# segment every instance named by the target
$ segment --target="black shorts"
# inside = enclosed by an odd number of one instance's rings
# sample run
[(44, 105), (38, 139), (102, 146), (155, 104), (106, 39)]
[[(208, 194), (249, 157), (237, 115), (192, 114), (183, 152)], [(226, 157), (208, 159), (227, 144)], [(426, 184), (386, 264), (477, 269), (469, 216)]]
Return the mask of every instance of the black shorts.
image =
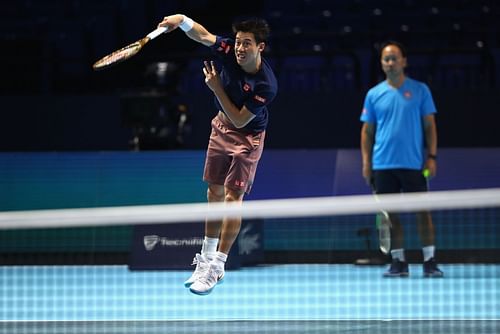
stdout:
[(426, 178), (423, 175), (421, 170), (405, 169), (389, 169), (385, 170), (376, 170), (372, 172), (373, 180), (372, 180), (374, 189), (377, 194), (408, 192), (424, 192), (428, 190)]

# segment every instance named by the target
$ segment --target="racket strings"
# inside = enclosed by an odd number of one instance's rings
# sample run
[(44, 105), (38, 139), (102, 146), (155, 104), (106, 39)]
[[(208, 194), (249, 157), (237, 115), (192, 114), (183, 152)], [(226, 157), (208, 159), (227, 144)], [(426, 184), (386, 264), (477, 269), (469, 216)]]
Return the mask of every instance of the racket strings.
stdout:
[(111, 65), (125, 60), (131, 57), (137, 53), (141, 49), (143, 45), (147, 43), (149, 39), (145, 38), (126, 46), (104, 57), (99, 60), (93, 65), (94, 69), (104, 68)]

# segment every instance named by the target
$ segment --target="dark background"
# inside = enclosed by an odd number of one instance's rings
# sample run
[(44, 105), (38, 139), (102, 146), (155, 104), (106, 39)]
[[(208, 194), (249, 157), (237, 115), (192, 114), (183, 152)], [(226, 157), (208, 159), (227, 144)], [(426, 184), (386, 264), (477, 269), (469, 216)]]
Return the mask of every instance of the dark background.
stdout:
[[(271, 106), (270, 122), (266, 144), (268, 148), (355, 148), (359, 146), (359, 116), (367, 89), (383, 79), (378, 60), (378, 46), (381, 41), (394, 38), (406, 43), (409, 53), (409, 75), (427, 83), (432, 91), (438, 111), (437, 119), (440, 147), (500, 147), (497, 124), (499, 105), (500, 30), (498, 21), (500, 7), (495, 0), (413, 1), (310, 0), (231, 2), (210, 1), (102, 0), (1, 0), (0, 5), (0, 34), (2, 75), (0, 81), (0, 151), (76, 151), (101, 150), (202, 149), (206, 147), (210, 120), (215, 112), (210, 91), (204, 84), (201, 70), (202, 60), (211, 58), (208, 49), (190, 40), (179, 30), (150, 42), (136, 57), (111, 69), (99, 72), (92, 71), (92, 64), (102, 56), (142, 37), (155, 28), (164, 15), (184, 13), (206, 26), (212, 33), (229, 34), (233, 18), (255, 15), (268, 19), (273, 32), (265, 56), (273, 63), (279, 82), (279, 94)], [(187, 108), (188, 121), (181, 134), (182, 142), (177, 139), (179, 105)], [(165, 69), (163, 76), (158, 74), (159, 65)]]

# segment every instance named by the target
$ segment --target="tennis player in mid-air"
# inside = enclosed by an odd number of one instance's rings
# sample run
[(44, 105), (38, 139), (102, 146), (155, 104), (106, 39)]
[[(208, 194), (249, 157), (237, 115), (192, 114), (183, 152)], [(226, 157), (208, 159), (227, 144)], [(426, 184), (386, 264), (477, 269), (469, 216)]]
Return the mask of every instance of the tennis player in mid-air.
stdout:
[[(258, 163), (262, 154), (268, 118), (268, 106), (277, 94), (277, 80), (270, 66), (262, 56), (270, 30), (266, 21), (255, 18), (233, 23), (234, 38), (217, 36), (209, 32), (203, 26), (184, 15), (176, 14), (164, 18), (158, 26), (167, 27), (169, 32), (179, 27), (190, 38), (212, 49), (222, 66), (220, 69), (213, 61), (205, 61), (202, 69), (205, 76), (205, 82), (215, 96), (215, 107), (218, 112), (211, 122), (212, 128), (207, 151), (203, 178), (208, 184), (207, 198), (209, 203), (218, 202), (234, 202), (241, 203), (245, 194), (250, 192)], [(224, 277), (224, 268), (230, 249), (237, 237), (241, 226), (241, 218), (228, 217), (220, 221), (207, 221), (205, 225), (205, 236), (200, 254), (196, 254), (193, 263), (196, 267), (192, 276), (183, 283), (193, 293), (203, 295), (209, 293)]]

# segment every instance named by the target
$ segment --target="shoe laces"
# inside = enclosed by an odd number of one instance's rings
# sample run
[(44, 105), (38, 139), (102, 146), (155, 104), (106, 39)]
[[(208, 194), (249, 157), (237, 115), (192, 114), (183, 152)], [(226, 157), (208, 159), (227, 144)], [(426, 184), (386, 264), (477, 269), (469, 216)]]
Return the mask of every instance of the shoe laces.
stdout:
[(196, 253), (194, 259), (193, 257), (193, 261), (191, 265), (197, 265), (202, 262), (206, 262), (206, 261), (203, 256), (199, 253)]
[(209, 268), (209, 263), (205, 256), (201, 254), (197, 253), (193, 259), (193, 261), (192, 265), (196, 265), (195, 272), (196, 276), (199, 276), (205, 273)]
[(220, 274), (224, 271), (216, 265), (216, 264), (211, 263), (208, 267), (208, 269), (206, 273), (202, 276), (199, 279), (200, 282), (208, 286), (213, 286), (218, 281)]

